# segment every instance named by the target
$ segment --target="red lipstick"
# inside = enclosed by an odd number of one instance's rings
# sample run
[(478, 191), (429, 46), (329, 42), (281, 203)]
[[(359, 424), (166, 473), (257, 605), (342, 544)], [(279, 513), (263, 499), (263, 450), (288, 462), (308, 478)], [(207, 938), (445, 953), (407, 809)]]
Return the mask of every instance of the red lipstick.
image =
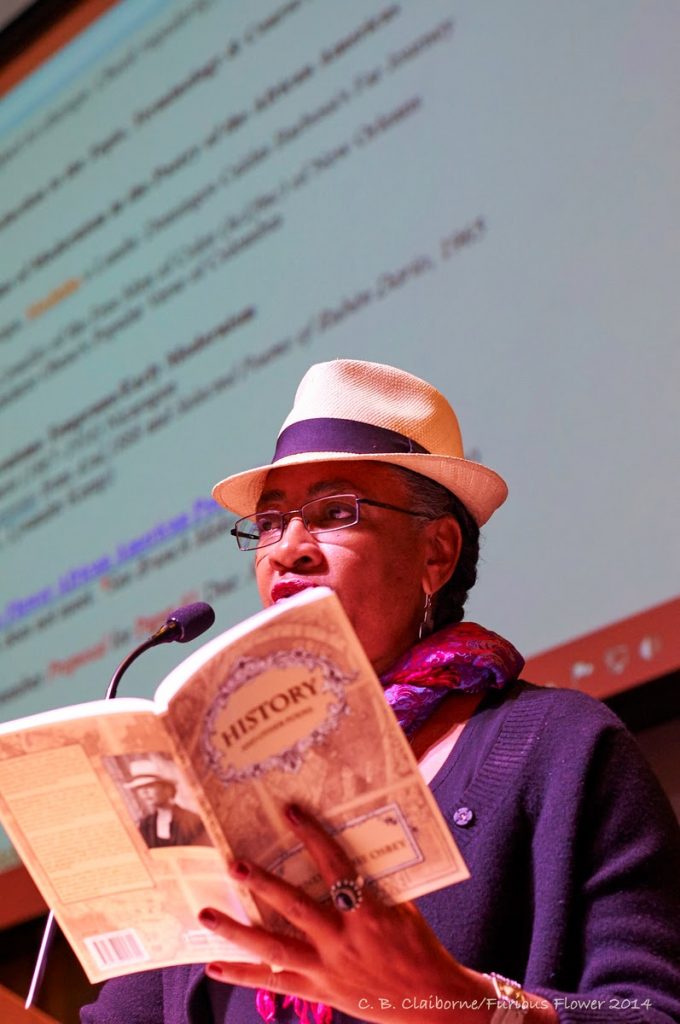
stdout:
[(295, 578), (276, 582), (271, 589), (271, 597), (273, 602), (290, 597), (298, 593), (316, 585), (303, 579)]

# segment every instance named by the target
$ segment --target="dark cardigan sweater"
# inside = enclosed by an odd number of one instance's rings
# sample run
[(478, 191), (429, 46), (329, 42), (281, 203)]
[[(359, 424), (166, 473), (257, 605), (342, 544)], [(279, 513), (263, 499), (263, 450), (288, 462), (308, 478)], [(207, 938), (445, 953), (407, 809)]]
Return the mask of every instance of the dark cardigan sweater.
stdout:
[[(471, 879), (419, 899), (417, 904), (447, 949), (465, 965), (480, 971), (495, 971), (520, 981), (527, 990), (554, 1000), (561, 1024), (667, 1024), (680, 1022), (680, 833), (668, 802), (629, 734), (608, 708), (580, 693), (518, 684), (505, 695), (485, 698), (431, 785), (469, 868)], [(137, 974), (106, 983), (97, 1003), (82, 1010), (82, 1024), (260, 1024), (252, 991), (206, 981), (200, 965)], [(277, 1022), (297, 1021), (288, 1009), (277, 1015)], [(358, 1019), (334, 1012), (333, 1020), (341, 1024)]]

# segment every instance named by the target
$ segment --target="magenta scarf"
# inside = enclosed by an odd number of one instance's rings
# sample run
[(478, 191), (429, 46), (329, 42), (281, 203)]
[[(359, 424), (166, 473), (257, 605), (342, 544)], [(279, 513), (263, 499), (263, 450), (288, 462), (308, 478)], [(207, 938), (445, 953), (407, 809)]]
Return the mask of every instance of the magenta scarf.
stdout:
[(442, 701), (453, 691), (470, 694), (481, 693), (491, 689), (502, 689), (517, 679), (524, 665), (524, 659), (509, 641), (475, 623), (462, 622), (438, 631), (410, 648), (381, 678), (386, 697), (406, 735), (410, 737), (431, 716)]
[[(475, 623), (462, 622), (441, 629), (409, 649), (381, 678), (386, 698), (407, 736), (411, 737), (452, 692), (480, 693), (493, 689), (501, 690), (516, 680), (524, 665), (524, 659), (509, 641)], [(298, 997), (286, 995), (282, 997), (282, 1007), (293, 1006), (301, 1024), (332, 1024), (332, 1008), (323, 1003), (311, 1003)], [(260, 988), (256, 994), (256, 1005), (262, 1019), (269, 1024), (276, 1024), (276, 994)]]

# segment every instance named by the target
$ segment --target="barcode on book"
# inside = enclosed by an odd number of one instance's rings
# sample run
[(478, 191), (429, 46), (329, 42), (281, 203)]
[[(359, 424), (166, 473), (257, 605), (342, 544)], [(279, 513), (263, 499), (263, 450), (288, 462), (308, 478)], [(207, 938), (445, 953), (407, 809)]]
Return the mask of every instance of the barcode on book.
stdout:
[(106, 933), (84, 939), (85, 943), (100, 969), (104, 969), (109, 967), (140, 963), (149, 960), (149, 955), (137, 933), (133, 928), (119, 931)]

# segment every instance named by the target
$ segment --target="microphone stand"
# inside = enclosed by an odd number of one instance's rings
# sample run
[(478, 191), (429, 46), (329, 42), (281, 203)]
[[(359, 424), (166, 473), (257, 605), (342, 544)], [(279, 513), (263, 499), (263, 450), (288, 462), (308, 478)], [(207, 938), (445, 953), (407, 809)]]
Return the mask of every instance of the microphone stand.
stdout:
[[(136, 659), (151, 648), (161, 644), (176, 641), (185, 642), (209, 627), (214, 619), (214, 614), (208, 605), (191, 605), (186, 608), (187, 615), (183, 615), (184, 608), (173, 614), (178, 618), (171, 617), (153, 634), (132, 651), (120, 664), (114, 673), (105, 694), (105, 700), (114, 699), (117, 695), (118, 685), (123, 675)], [(31, 1008), (41, 988), (49, 955), (56, 935), (57, 927), (54, 912), (50, 910), (44, 930), (29, 989), (25, 1002), (25, 1009)], [(213, 616), (209, 622), (205, 609)]]

